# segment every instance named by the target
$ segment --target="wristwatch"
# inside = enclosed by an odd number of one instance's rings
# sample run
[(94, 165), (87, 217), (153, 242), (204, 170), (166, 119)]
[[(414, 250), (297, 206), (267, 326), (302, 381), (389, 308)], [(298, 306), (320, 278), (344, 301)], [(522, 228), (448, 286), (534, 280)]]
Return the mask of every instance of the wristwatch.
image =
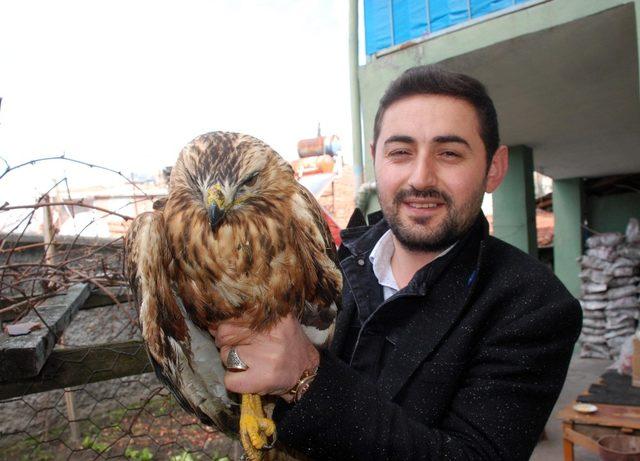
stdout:
[(317, 375), (318, 367), (313, 370), (305, 370), (295, 386), (291, 388), (288, 392), (288, 394), (293, 395), (292, 403), (297, 403), (308, 390), (311, 384)]

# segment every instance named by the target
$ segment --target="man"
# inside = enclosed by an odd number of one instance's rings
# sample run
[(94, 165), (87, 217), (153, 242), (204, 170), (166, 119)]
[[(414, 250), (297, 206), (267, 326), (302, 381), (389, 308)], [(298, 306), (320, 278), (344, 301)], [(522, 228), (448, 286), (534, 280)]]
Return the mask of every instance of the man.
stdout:
[(225, 382), (231, 391), (281, 395), (288, 402), (293, 398), (287, 393), (303, 376), (308, 387), (297, 403), (280, 402), (274, 411), (279, 440), (315, 459), (528, 460), (561, 389), (581, 322), (580, 305), (544, 265), (513, 247), (488, 235), (488, 225), (481, 211), (482, 194), (496, 190), (507, 171), (508, 149), (500, 145), (495, 109), (483, 86), (472, 78), (426, 65), (408, 70), (389, 86), (379, 105), (371, 147), (383, 219), (372, 225), (345, 229), (340, 253), (344, 282), (343, 307), (337, 316), (336, 332), (330, 351), (317, 353), (294, 318), (286, 318), (268, 333), (251, 335), (231, 322), (220, 325), (215, 336), (224, 359), (232, 345), (250, 368), (242, 373), (228, 373)]

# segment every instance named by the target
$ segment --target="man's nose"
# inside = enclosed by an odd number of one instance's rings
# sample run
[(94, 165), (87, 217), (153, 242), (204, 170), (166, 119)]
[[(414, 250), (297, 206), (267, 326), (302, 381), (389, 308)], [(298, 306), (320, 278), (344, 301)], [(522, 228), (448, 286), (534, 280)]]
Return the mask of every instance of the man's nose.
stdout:
[(422, 158), (418, 158), (409, 180), (409, 184), (418, 190), (424, 190), (436, 186), (437, 178), (434, 162), (432, 160), (429, 156), (423, 156)]

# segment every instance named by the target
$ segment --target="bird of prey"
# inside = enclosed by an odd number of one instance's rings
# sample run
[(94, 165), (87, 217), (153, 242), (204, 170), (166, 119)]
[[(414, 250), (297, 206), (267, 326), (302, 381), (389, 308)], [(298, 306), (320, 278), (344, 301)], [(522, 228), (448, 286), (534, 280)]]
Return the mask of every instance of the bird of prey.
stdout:
[(268, 145), (248, 135), (223, 132), (213, 132), (199, 136), (183, 148), (170, 176), (168, 197), (164, 203), (134, 219), (125, 238), (125, 268), (139, 312), (142, 335), (158, 378), (167, 386), (184, 409), (228, 434), (239, 434), (247, 457), (252, 460), (260, 459), (275, 437), (273, 421), (266, 417), (258, 395), (239, 396), (228, 392), (222, 383), (225, 370), (214, 342), (208, 331), (211, 326), (226, 319), (240, 318), (254, 331), (266, 330), (280, 318), (292, 313), (297, 316), (310, 339), (318, 345), (328, 345), (341, 293), (342, 279), (337, 264), (335, 247), (320, 207), (310, 193), (295, 180), (292, 168)]

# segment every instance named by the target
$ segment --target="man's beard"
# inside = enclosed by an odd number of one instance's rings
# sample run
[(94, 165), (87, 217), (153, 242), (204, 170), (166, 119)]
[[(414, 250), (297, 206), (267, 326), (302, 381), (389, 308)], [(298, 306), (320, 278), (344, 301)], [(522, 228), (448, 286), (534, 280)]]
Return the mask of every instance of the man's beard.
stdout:
[[(449, 195), (434, 188), (419, 190), (414, 188), (399, 190), (389, 207), (382, 206), (383, 214), (397, 240), (407, 249), (411, 251), (432, 252), (442, 252), (457, 241), (470, 229), (478, 215), (482, 203), (484, 188), (484, 184), (475, 196), (473, 200), (458, 207)], [(410, 198), (435, 198), (444, 202), (446, 214), (439, 226), (428, 230), (426, 226), (433, 217), (416, 218), (406, 219), (404, 223), (399, 212), (402, 202)]]

